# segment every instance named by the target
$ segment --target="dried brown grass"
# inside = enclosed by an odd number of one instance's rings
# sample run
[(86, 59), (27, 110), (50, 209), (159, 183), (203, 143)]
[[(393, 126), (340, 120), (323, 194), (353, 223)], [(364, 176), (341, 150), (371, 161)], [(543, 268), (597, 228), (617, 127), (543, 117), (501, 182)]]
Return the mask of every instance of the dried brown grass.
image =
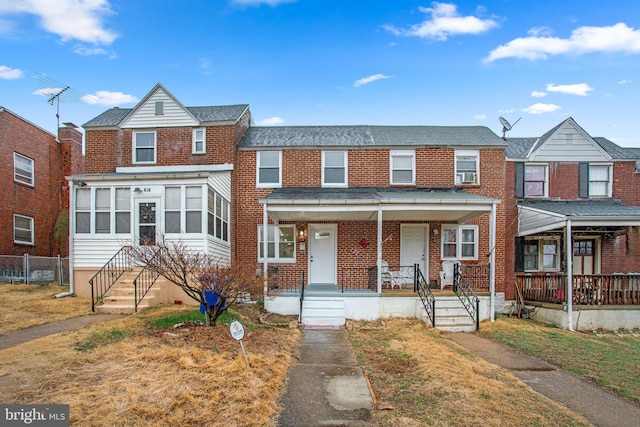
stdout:
[(57, 294), (69, 291), (69, 286), (60, 286), (56, 284), (39, 285), (33, 284), (26, 285), (22, 284), (0, 284), (0, 326), (0, 335), (19, 330), (89, 314), (91, 310), (91, 299), (74, 297), (54, 298)]
[[(71, 424), (82, 426), (164, 426), (189, 425), (272, 426), (279, 411), (278, 399), (284, 390), (287, 372), (300, 337), (298, 329), (258, 329), (249, 332), (243, 342), (247, 351), (251, 369), (247, 367), (239, 345), (230, 335), (226, 326), (196, 328), (199, 332), (170, 330), (168, 335), (155, 329), (151, 334), (144, 314), (90, 327), (77, 331), (41, 339), (0, 351), (0, 370), (9, 374), (14, 387), (0, 387), (0, 401), (7, 403), (62, 403), (70, 405)], [(74, 349), (94, 334), (117, 328), (134, 331), (133, 335), (116, 343), (81, 352)], [(177, 309), (171, 306), (157, 310), (155, 314)]]
[(383, 330), (360, 330), (357, 323), (349, 334), (360, 361), (367, 373), (379, 403), (378, 408), (393, 408), (374, 412), (375, 425), (391, 425), (412, 426), (416, 425), (469, 426), (473, 425), (496, 426), (553, 426), (558, 425), (573, 426), (590, 425), (585, 419), (562, 406), (534, 392), (506, 370), (485, 362), (445, 337), (435, 330), (416, 320), (390, 319)]

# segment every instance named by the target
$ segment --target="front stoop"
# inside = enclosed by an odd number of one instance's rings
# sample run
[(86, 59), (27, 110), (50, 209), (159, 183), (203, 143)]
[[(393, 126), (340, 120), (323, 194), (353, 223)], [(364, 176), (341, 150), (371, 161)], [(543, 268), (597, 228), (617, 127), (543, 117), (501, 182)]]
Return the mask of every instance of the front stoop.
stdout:
[[(133, 314), (135, 311), (135, 303), (133, 281), (139, 271), (132, 270), (123, 274), (122, 276), (112, 287), (102, 299), (102, 304), (96, 306), (96, 312), (114, 314)], [(138, 311), (151, 307), (157, 304), (156, 293), (160, 291), (160, 287), (157, 281), (147, 293), (142, 301), (138, 305)]]
[[(437, 329), (449, 332), (472, 332), (476, 330), (476, 326), (475, 319), (471, 318), (461, 301), (456, 295), (451, 297), (440, 297), (436, 299), (435, 308), (435, 326)], [(428, 322), (424, 308), (422, 308), (422, 319)]]
[(341, 297), (305, 297), (303, 303), (301, 323), (308, 327), (329, 327), (344, 326), (346, 321), (344, 299)]

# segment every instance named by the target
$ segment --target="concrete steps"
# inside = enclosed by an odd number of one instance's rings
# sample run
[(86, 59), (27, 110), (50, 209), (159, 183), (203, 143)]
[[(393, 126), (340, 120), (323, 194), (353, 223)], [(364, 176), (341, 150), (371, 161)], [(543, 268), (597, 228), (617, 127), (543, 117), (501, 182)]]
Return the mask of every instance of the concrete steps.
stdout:
[[(96, 312), (114, 314), (133, 314), (135, 311), (135, 290), (133, 285), (133, 281), (141, 269), (134, 269), (123, 274), (120, 278), (103, 297), (102, 304), (96, 306)], [(151, 307), (157, 304), (157, 299), (156, 294), (161, 290), (157, 281), (149, 290), (142, 301), (138, 305), (138, 311)]]
[(342, 297), (305, 296), (303, 303), (301, 323), (307, 326), (322, 326), (326, 327), (339, 326), (344, 326), (346, 321), (344, 299)]
[[(472, 332), (476, 330), (476, 326), (475, 319), (471, 318), (461, 301), (456, 295), (449, 297), (437, 297), (435, 305), (435, 327), (441, 330), (451, 332)], [(429, 321), (423, 306), (422, 309), (422, 320)]]

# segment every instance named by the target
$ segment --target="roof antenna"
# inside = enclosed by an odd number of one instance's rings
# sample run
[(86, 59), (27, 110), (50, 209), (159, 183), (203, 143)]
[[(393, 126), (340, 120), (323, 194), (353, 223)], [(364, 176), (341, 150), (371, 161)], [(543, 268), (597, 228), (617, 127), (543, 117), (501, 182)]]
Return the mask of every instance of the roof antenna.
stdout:
[(36, 74), (41, 88), (33, 94), (47, 96), (47, 102), (52, 105), (56, 104), (56, 109), (57, 127), (60, 128), (60, 101), (65, 102), (82, 101), (86, 102), (89, 95), (85, 95), (73, 89), (69, 86), (56, 81), (43, 74)]
[(503, 126), (502, 133), (502, 139), (506, 141), (506, 132), (510, 131), (518, 122), (521, 118), (521, 117), (514, 122), (513, 125), (509, 123), (509, 121), (503, 117), (501, 116), (500, 115), (499, 120)]

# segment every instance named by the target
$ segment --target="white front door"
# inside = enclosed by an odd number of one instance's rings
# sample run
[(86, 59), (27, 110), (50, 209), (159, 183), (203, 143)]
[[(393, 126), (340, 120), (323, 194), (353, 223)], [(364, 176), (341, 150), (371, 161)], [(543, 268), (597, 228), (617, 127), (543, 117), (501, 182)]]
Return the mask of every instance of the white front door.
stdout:
[(146, 199), (137, 199), (135, 202), (135, 228), (134, 232), (135, 238), (135, 242), (140, 245), (153, 245), (156, 243), (156, 239), (160, 231), (160, 217), (159, 213), (160, 203), (159, 199)]
[[(403, 224), (401, 227), (401, 267), (412, 267), (416, 264), (418, 264), (421, 272), (427, 281), (429, 276), (428, 265), (428, 246), (429, 228), (428, 224), (413, 225)], [(408, 278), (409, 282), (405, 278), (405, 283), (410, 283), (413, 279), (412, 274)], [(403, 270), (409, 270), (413, 273), (412, 269), (403, 268)], [(409, 276), (408, 274), (403, 273), (403, 276)]]
[(337, 227), (336, 224), (321, 224), (315, 225), (309, 224), (309, 283), (318, 284), (333, 284), (337, 283), (337, 262), (336, 255), (337, 251), (336, 242)]

